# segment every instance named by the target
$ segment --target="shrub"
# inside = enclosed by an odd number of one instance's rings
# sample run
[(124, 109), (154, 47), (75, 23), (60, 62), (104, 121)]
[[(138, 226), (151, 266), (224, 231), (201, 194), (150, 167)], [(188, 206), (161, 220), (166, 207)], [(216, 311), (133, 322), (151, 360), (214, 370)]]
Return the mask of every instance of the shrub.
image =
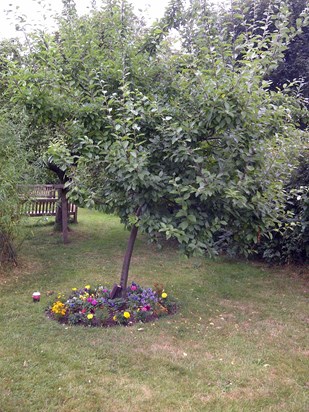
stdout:
[(11, 261), (16, 262), (16, 252), (14, 244), (18, 233), (20, 217), (20, 207), (19, 209), (20, 199), (18, 193), (18, 184), (21, 182), (27, 168), (26, 153), (21, 146), (19, 133), (11, 122), (0, 114), (0, 204), (0, 264), (4, 262)]
[(259, 248), (260, 253), (265, 260), (271, 263), (304, 263), (309, 261), (309, 155), (307, 154), (301, 157), (299, 166), (288, 183), (285, 188), (286, 192), (285, 215), (283, 219), (279, 222), (276, 228), (266, 236), (262, 238), (262, 242)]

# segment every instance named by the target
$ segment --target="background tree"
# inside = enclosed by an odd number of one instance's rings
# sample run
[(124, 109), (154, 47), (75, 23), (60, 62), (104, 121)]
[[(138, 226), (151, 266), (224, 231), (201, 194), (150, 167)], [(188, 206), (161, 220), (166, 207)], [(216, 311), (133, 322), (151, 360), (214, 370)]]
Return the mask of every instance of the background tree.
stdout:
[[(277, 43), (272, 42), (274, 34), (266, 30), (262, 38), (251, 32), (229, 41), (219, 16), (204, 1), (196, 1), (185, 13), (179, 29), (183, 47), (181, 53), (163, 55), (166, 64), (174, 75), (169, 89), (174, 91), (169, 95), (150, 88), (146, 95), (127, 81), (112, 96), (106, 95), (104, 108), (107, 122), (105, 131), (96, 145), (85, 141), (73, 179), (72, 193), (83, 187), (89, 191), (92, 202), (106, 211), (118, 214), (126, 225), (132, 229), (120, 284), (125, 292), (131, 253), (138, 228), (154, 238), (160, 233), (177, 240), (186, 254), (224, 251), (249, 253), (259, 238), (260, 232), (267, 233), (283, 212), (283, 183), (289, 174), (285, 164), (293, 165), (293, 159), (301, 147), (301, 132), (296, 132), (291, 113), (291, 104), (284, 94), (271, 92), (264, 78), (271, 64), (275, 64), (281, 58), (288, 36), (284, 11), (278, 15)], [(154, 65), (160, 58), (163, 48), (151, 57)]]
[(241, 1), (233, 0), (231, 9), (228, 14), (228, 19), (233, 22), (233, 29), (237, 35), (249, 30), (252, 26), (258, 35), (262, 35), (266, 25), (268, 26), (268, 30), (274, 34), (278, 32), (276, 20), (272, 18), (273, 12), (280, 9), (283, 4), (288, 6), (289, 12), (286, 16), (288, 23), (288, 27), (291, 32), (292, 37), (289, 43), (283, 51), (283, 57), (273, 69), (267, 74), (266, 78), (272, 82), (271, 87), (275, 91), (277, 87), (282, 90), (283, 86), (294, 81), (298, 81), (295, 85), (295, 92), (308, 99), (309, 95), (309, 45), (309, 32), (308, 17), (309, 13), (307, 0), (280, 1), (276, 0), (260, 0), (253, 2), (249, 0)]
[(18, 185), (29, 182), (30, 176), (30, 172), (28, 164), (27, 154), (24, 148), (23, 141), (26, 131), (22, 124), (22, 114), (19, 112), (18, 124), (12, 121), (12, 112), (9, 117), (2, 108), (0, 115), (0, 263), (12, 262), (17, 264), (16, 247), (16, 242), (20, 233), (21, 207), (22, 202)]
[(288, 182), (284, 185), (285, 199), (285, 214), (271, 232), (271, 236), (267, 237), (262, 237), (260, 245), (258, 245), (258, 251), (261, 257), (270, 263), (290, 264), (289, 263), (303, 264), (309, 261), (309, 157), (308, 148), (300, 155), (298, 168), (294, 170)]
[[(13, 61), (10, 67), (11, 73), (7, 94), (11, 96), (13, 103), (26, 108), (29, 118), (29, 130), (31, 130), (31, 138), (28, 142), (36, 162), (43, 164), (57, 176), (57, 183), (66, 183), (68, 179), (66, 170), (75, 164), (81, 140), (88, 138), (98, 138), (105, 121), (102, 115), (102, 101), (106, 93), (111, 94), (118, 88), (130, 66), (131, 52), (130, 47), (141, 28), (129, 5), (125, 1), (106, 1), (101, 11), (93, 10), (91, 15), (79, 18), (76, 13), (75, 3), (71, 1), (64, 1), (63, 15), (59, 20), (59, 31), (52, 35), (37, 31), (27, 37), (24, 63), (21, 67)], [(62, 222), (61, 213), (56, 220)], [(136, 59), (140, 61), (140, 56), (135, 52)]]

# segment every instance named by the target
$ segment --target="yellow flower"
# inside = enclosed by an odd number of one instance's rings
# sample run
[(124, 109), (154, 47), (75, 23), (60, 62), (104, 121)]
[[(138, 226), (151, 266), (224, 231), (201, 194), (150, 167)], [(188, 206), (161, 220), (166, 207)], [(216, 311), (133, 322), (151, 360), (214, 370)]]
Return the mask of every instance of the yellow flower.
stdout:
[(85, 289), (89, 289), (88, 290), (92, 287), (90, 285), (86, 285), (85, 288)]
[(78, 289), (74, 287), (73, 289), (72, 287), (72, 291), (76, 291)]
[(124, 312), (123, 315), (126, 319), (129, 319), (130, 317), (131, 316), (129, 312)]
[(166, 292), (163, 292), (161, 295), (161, 297), (164, 299), (168, 297), (166, 296), (168, 296)]
[(117, 321), (117, 316), (115, 314), (113, 317), (114, 322), (115, 321)]
[(66, 312), (65, 304), (64, 304), (60, 301), (58, 301), (54, 303), (51, 310), (56, 314), (64, 316)]
[(92, 314), (88, 314), (87, 317), (90, 321), (92, 319), (94, 315)]

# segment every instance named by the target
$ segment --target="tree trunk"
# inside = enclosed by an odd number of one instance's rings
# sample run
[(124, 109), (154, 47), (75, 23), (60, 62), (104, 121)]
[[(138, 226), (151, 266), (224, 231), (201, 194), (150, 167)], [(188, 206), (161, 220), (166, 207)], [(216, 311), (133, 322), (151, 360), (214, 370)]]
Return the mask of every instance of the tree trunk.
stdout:
[(69, 218), (68, 211), (68, 207), (67, 190), (62, 188), (63, 189), (58, 189), (58, 193), (59, 203), (57, 207), (55, 222), (54, 229), (56, 231), (62, 232), (63, 242), (64, 243), (68, 243), (68, 224)]
[[(120, 281), (121, 292), (121, 296), (124, 298), (126, 297), (129, 269), (134, 246), (138, 231), (138, 227), (134, 224), (132, 228), (131, 229), (130, 235), (127, 246), (127, 249), (124, 257), (122, 269)], [(139, 217), (141, 213), (141, 207), (139, 207), (136, 213), (136, 216)]]
[[(58, 167), (58, 166), (51, 162), (47, 162), (47, 168), (51, 171), (57, 175), (60, 184), (65, 184), (66, 180), (65, 172)], [(62, 201), (58, 206), (57, 208), (55, 221), (54, 230), (57, 231), (63, 231), (62, 222), (63, 224), (62, 211)], [(63, 199), (62, 198), (62, 190), (59, 189), (58, 194), (59, 200)]]
[(62, 232), (62, 206), (60, 203), (57, 208), (55, 220), (54, 230), (57, 231)]
[(68, 200), (66, 195), (66, 191), (65, 189), (61, 189), (61, 199), (62, 219), (62, 229), (63, 243), (68, 243)]
[(16, 251), (12, 242), (12, 241), (8, 235), (0, 231), (0, 265), (1, 267), (1, 263), (6, 263), (11, 262), (16, 266), (17, 266)]

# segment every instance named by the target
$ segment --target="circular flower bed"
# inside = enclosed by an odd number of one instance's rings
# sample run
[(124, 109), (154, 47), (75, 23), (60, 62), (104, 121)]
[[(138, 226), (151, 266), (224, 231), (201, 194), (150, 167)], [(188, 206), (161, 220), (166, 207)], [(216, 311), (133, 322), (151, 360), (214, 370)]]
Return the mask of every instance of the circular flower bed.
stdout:
[(176, 303), (164, 290), (162, 285), (155, 284), (154, 288), (143, 288), (134, 281), (127, 289), (127, 294), (126, 298), (117, 298), (111, 299), (111, 290), (101, 286), (94, 288), (87, 284), (83, 289), (72, 288), (72, 292), (66, 299), (64, 295), (59, 294), (56, 299), (50, 305), (47, 310), (47, 315), (53, 319), (65, 324), (101, 327), (107, 327), (117, 325), (130, 325), (137, 322), (144, 322), (151, 321), (162, 316), (175, 313), (176, 309)]

